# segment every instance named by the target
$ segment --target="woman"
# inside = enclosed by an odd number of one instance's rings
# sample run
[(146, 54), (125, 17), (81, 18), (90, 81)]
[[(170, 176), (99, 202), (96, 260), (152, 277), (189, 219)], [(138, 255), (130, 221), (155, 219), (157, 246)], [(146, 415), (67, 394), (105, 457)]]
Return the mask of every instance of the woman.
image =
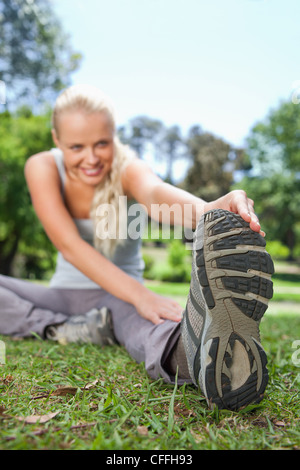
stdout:
[[(137, 362), (144, 361), (147, 372), (154, 378), (161, 376), (168, 382), (173, 382), (178, 371), (178, 383), (193, 382), (201, 387), (209, 404), (224, 408), (237, 409), (249, 403), (260, 401), (267, 383), (266, 357), (259, 340), (258, 324), (272, 294), (271, 275), (272, 263), (264, 249), (263, 234), (253, 208), (253, 203), (243, 191), (234, 191), (215, 201), (208, 203), (185, 192), (165, 183), (142, 161), (136, 158), (129, 148), (120, 143), (116, 135), (115, 120), (111, 103), (99, 90), (88, 86), (72, 86), (58, 97), (53, 113), (53, 138), (56, 148), (30, 157), (25, 165), (25, 175), (35, 210), (48, 236), (58, 250), (57, 267), (49, 288), (2, 276), (0, 280), (1, 315), (0, 333), (27, 337), (33, 331), (43, 337), (63, 342), (88, 341), (98, 344), (121, 343)], [(151, 292), (142, 283), (141, 238), (129, 236), (129, 210), (133, 202), (138, 203), (153, 217), (197, 230), (190, 292), (185, 311), (174, 301)], [(113, 216), (105, 219), (103, 207)], [(181, 210), (169, 211), (174, 205)]]

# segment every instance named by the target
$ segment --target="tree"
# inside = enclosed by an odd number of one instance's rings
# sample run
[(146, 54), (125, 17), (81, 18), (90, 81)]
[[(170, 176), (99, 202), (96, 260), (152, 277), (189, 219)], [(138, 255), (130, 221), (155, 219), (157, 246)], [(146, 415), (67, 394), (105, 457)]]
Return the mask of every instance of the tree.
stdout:
[(123, 142), (131, 146), (136, 152), (139, 158), (143, 158), (148, 147), (150, 144), (152, 153), (155, 154), (158, 140), (160, 134), (164, 126), (160, 120), (154, 119), (147, 116), (136, 116), (129, 121), (126, 125), (119, 128), (118, 131), (120, 137)]
[(183, 153), (183, 140), (181, 135), (181, 131), (178, 125), (174, 125), (165, 129), (162, 136), (159, 147), (160, 158), (163, 158), (166, 162), (166, 173), (165, 180), (170, 183), (173, 183), (173, 165), (177, 159), (181, 157)]
[(288, 259), (294, 260), (294, 250), (296, 246), (298, 233), (297, 224), (299, 227), (300, 217), (299, 211), (300, 203), (300, 179), (281, 174), (272, 174), (268, 177), (247, 177), (239, 184), (255, 202), (255, 210), (259, 215), (263, 230), (267, 232), (268, 240), (279, 240), (290, 249)]
[(69, 84), (71, 74), (79, 65), (81, 55), (73, 51), (59, 21), (53, 12), (50, 0), (0, 0), (0, 81), (5, 83), (6, 93), (5, 112), (0, 115), (0, 272), (4, 274), (12, 274), (16, 253), (23, 255), (25, 267), (31, 265), (32, 275), (51, 266), (54, 250), (47, 237), (33, 210), (24, 177), (24, 165), (28, 156), (52, 146), (49, 114), (34, 115), (32, 109), (35, 113), (45, 111), (45, 104), (61, 89)]
[[(51, 257), (55, 252), (36, 216), (31, 203), (24, 176), (24, 164), (29, 156), (43, 149), (51, 148), (52, 142), (50, 127), (50, 118), (49, 114), (42, 116), (33, 116), (28, 109), (14, 117), (7, 112), (0, 114), (0, 273), (8, 275), (12, 274), (13, 264), (17, 251), (25, 255), (25, 264), (34, 259), (36, 266), (34, 270), (38, 269), (38, 259), (40, 255), (46, 257), (46, 264), (49, 268), (52, 262)], [(44, 248), (45, 252), (41, 254)]]
[(150, 150), (154, 156), (157, 151), (157, 146), (159, 141), (159, 137), (164, 127), (163, 123), (160, 120), (151, 118), (147, 116), (137, 116), (130, 120), (127, 126), (127, 132), (126, 137), (127, 141), (130, 145), (137, 153), (140, 158), (144, 157), (146, 151), (150, 149)]
[(247, 152), (252, 164), (252, 172), (238, 185), (246, 190), (249, 196), (255, 200), (255, 206), (270, 240), (279, 240), (288, 246), (291, 260), (294, 256), (294, 249), (297, 243), (298, 229), (300, 222), (300, 112), (300, 106), (291, 102), (281, 102), (277, 108), (270, 111), (265, 120), (256, 124), (251, 131), (247, 141)]
[(203, 132), (199, 126), (194, 126), (190, 131), (187, 141), (187, 146), (192, 160), (192, 164), (182, 185), (189, 192), (208, 201), (213, 200), (225, 194), (229, 191), (233, 178), (234, 164), (225, 166), (231, 162), (230, 155), (235, 156), (231, 152), (231, 146), (220, 138), (218, 138), (207, 132)]
[(300, 106), (291, 102), (281, 102), (277, 108), (270, 110), (265, 120), (256, 124), (253, 128), (247, 140), (247, 152), (252, 163), (254, 169), (259, 176), (274, 173), (279, 174), (283, 172), (290, 175), (295, 175), (295, 173), (300, 171)]
[(35, 106), (48, 100), (61, 89), (69, 84), (70, 74), (78, 68), (81, 57), (80, 53), (75, 53), (70, 46), (69, 41), (53, 11), (49, 0), (0, 0), (0, 78), (6, 85), (7, 97), (6, 108), (11, 110), (22, 103)]

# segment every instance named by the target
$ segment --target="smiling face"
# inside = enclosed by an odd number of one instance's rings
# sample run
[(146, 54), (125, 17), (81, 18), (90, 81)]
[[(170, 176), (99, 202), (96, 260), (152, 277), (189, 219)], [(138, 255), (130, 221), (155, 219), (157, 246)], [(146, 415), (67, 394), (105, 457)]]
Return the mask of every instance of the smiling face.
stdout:
[(59, 116), (58, 125), (58, 129), (52, 131), (53, 139), (56, 146), (61, 149), (64, 155), (64, 160), (67, 173), (73, 179), (78, 179), (85, 184), (95, 186), (101, 182), (110, 171), (112, 166), (114, 151), (114, 134), (113, 127), (105, 112), (97, 112), (89, 114), (78, 110), (64, 112)]

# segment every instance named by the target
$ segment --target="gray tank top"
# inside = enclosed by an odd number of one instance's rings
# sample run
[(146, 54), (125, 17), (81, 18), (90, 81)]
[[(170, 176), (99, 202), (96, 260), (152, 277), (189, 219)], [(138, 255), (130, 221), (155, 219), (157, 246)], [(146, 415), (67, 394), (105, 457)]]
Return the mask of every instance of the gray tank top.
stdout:
[[(122, 244), (118, 245), (113, 256), (110, 260), (117, 266), (129, 275), (140, 282), (143, 282), (143, 277), (144, 263), (141, 251), (141, 237), (127, 237)], [(55, 272), (50, 282), (50, 287), (60, 288), (83, 289), (98, 289), (101, 287), (92, 281), (70, 263), (66, 261), (60, 252), (58, 252)], [(81, 237), (90, 244), (93, 245), (94, 231), (92, 219), (73, 219), (77, 227)], [(57, 166), (61, 181), (62, 189), (62, 194), (65, 181), (65, 169), (63, 159), (63, 154), (60, 149), (55, 148), (51, 150)], [(128, 228), (133, 220), (133, 216), (128, 215)], [(128, 207), (131, 207), (129, 202)]]

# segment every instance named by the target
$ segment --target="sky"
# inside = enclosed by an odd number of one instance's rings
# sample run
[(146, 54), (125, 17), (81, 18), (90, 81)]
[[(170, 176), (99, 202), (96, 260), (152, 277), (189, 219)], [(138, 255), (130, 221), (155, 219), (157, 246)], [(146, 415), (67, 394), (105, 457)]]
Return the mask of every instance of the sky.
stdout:
[(264, 119), (272, 108), (276, 108), (282, 100), (291, 100), (300, 86), (300, 67), (299, 56), (300, 34), (299, 22), (300, 14), (300, 0), (52, 0), (54, 9), (62, 23), (64, 31), (69, 34), (72, 47), (83, 54), (83, 60), (79, 70), (72, 75), (72, 83), (89, 83), (97, 86), (112, 98), (116, 109), (118, 126), (124, 124), (130, 119), (139, 115), (144, 115), (160, 120), (167, 126), (178, 124), (184, 133), (194, 124), (200, 125), (202, 129), (221, 137), (233, 146), (242, 146), (255, 123)]

